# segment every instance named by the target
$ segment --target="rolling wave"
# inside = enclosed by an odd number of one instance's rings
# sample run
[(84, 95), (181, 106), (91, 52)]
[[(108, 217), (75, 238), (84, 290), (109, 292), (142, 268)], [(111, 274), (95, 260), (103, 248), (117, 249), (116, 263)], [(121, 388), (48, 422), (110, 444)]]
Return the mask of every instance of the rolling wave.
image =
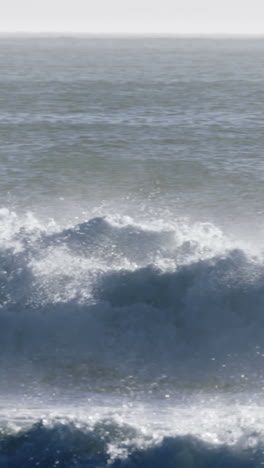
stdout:
[(44, 468), (61, 466), (65, 468), (72, 467), (101, 468), (105, 467), (118, 468), (152, 468), (161, 466), (183, 468), (209, 468), (213, 467), (220, 468), (257, 468), (262, 464), (263, 456), (263, 444), (256, 434), (250, 434), (231, 445), (211, 444), (191, 436), (166, 437), (160, 440), (156, 441), (148, 437), (129, 425), (116, 423), (110, 420), (101, 420), (92, 428), (72, 423), (48, 422), (39, 421), (29, 428), (22, 430), (17, 433), (2, 433), (0, 437), (0, 467), (27, 468), (38, 466)]
[(231, 377), (234, 381), (245, 382), (247, 373), (254, 374), (262, 383), (263, 333), (264, 268), (261, 257), (252, 256), (240, 245), (229, 239), (215, 226), (207, 223), (191, 224), (184, 220), (167, 223), (156, 221), (148, 224), (136, 223), (129, 218), (96, 217), (71, 227), (61, 227), (51, 220), (48, 225), (42, 225), (31, 214), (22, 219), (7, 210), (1, 210), (2, 223), (0, 233), (0, 294), (1, 308), (0, 313), (1, 365), (9, 379), (19, 360), (21, 368), (21, 378), (31, 372), (41, 374), (41, 381), (50, 383), (80, 380), (91, 387), (117, 388), (123, 381), (126, 388), (128, 378), (155, 379), (162, 374), (167, 375), (166, 384), (175, 378), (178, 386), (182, 381), (197, 379), (207, 383), (210, 378), (214, 387), (216, 378), (221, 381)]

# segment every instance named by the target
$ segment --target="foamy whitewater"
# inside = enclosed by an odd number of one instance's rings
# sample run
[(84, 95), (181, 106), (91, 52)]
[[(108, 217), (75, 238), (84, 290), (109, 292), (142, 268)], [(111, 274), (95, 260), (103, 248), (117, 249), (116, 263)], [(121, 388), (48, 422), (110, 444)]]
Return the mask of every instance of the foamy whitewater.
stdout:
[(258, 468), (264, 464), (264, 213), (263, 120), (264, 40), (59, 37), (4, 37), (0, 37), (0, 161), (0, 468), (105, 467), (122, 468)]

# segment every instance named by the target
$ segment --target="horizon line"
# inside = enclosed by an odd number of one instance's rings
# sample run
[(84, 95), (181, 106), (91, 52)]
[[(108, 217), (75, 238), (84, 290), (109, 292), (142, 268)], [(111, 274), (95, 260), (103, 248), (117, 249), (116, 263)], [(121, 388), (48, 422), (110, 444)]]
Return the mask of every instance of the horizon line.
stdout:
[(105, 32), (101, 31), (93, 32), (70, 30), (65, 31), (61, 30), (47, 31), (48, 30), (38, 31), (29, 31), (25, 30), (11, 31), (0, 31), (0, 36), (51, 36), (55, 37), (59, 36), (68, 37), (76, 36), (93, 37), (131, 37), (146, 37), (153, 38), (157, 37), (162, 38), (233, 38), (264, 38), (264, 32), (201, 32), (197, 31), (189, 32), (167, 32), (163, 31), (159, 32), (146, 32), (136, 31), (124, 32), (120, 31), (112, 32), (113, 31)]

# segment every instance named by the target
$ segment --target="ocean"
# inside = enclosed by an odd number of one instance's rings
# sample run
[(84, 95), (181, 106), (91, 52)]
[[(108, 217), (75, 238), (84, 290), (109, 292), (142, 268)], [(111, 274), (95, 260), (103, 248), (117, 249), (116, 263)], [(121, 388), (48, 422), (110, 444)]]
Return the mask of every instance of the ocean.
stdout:
[(97, 37), (89, 36), (4, 36), (0, 37), (0, 371), (0, 468), (260, 468), (264, 463), (264, 137), (263, 127), (264, 38)]

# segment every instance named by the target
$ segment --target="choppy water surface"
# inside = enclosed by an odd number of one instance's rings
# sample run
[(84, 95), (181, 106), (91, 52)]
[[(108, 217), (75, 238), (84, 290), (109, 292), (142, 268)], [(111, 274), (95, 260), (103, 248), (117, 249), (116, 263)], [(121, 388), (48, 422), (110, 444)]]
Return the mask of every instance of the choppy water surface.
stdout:
[(258, 467), (264, 463), (263, 400), (264, 378), (263, 312), (264, 290), (263, 239), (263, 120), (262, 97), (264, 73), (264, 40), (53, 37), (0, 37), (0, 162), (0, 389), (0, 467), (7, 467), (200, 467)]

